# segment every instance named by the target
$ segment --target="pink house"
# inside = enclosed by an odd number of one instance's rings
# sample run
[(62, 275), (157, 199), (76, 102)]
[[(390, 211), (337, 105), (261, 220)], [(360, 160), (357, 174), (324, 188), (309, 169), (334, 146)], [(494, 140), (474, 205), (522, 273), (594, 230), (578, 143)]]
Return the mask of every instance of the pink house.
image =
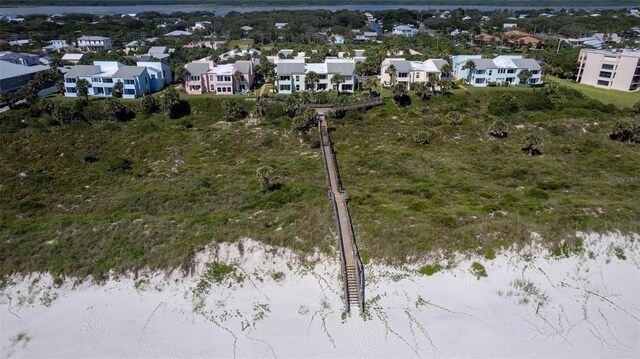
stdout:
[(189, 94), (200, 94), (210, 92), (218, 94), (234, 94), (246, 92), (252, 87), (255, 76), (253, 68), (253, 63), (250, 61), (238, 61), (232, 64), (226, 64), (218, 65), (209, 60), (198, 60), (185, 65), (185, 67), (188, 73), (183, 80), (184, 89)]

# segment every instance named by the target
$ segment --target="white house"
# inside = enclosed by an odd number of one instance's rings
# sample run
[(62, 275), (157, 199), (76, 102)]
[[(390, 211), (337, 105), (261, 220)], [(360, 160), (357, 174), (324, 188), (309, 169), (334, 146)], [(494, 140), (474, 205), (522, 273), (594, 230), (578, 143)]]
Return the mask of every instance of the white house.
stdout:
[(43, 47), (42, 50), (46, 52), (47, 51), (53, 51), (60, 52), (65, 51), (71, 48), (71, 46), (67, 44), (66, 40), (51, 40), (48, 42), (50, 45)]
[(191, 32), (180, 30), (175, 30), (163, 35), (166, 37), (174, 37), (187, 36), (191, 36), (192, 34)]
[(411, 25), (398, 25), (393, 27), (392, 33), (395, 35), (405, 36), (410, 37), (414, 36), (418, 33), (418, 29)]
[(159, 91), (172, 81), (170, 68), (166, 64), (159, 62), (139, 62), (134, 66), (127, 66), (115, 61), (94, 61), (93, 65), (77, 65), (70, 68), (64, 76), (65, 96), (70, 97), (79, 97), (76, 85), (79, 80), (83, 79), (88, 81), (90, 85), (88, 91), (89, 96), (95, 96), (108, 97), (112, 96), (112, 92), (113, 86), (118, 82), (124, 83), (123, 94), (123, 98), (131, 99), (136, 98), (144, 94)]
[(77, 39), (77, 47), (82, 51), (99, 51), (101, 50), (106, 51), (110, 51), (112, 48), (112, 41), (109, 37), (95, 36), (83, 36)]
[[(388, 58), (382, 61), (380, 75), (381, 82), (385, 86), (392, 86), (399, 83), (403, 84), (410, 90), (413, 83), (423, 83), (428, 81), (431, 75), (440, 78), (447, 78), (448, 74), (443, 74), (441, 70), (448, 61), (441, 59), (429, 59), (425, 61), (408, 61), (403, 58)], [(389, 71), (390, 66), (394, 67), (396, 71)]]
[(288, 25), (288, 23), (275, 23), (274, 27), (275, 26), (278, 29), (282, 29)]
[[(352, 59), (332, 59), (328, 58), (322, 63), (305, 63), (304, 60), (281, 60), (277, 63), (276, 70), (276, 89), (279, 93), (286, 94), (303, 91), (326, 91), (332, 89), (341, 92), (354, 92), (356, 81), (354, 73), (355, 67), (355, 61)], [(319, 79), (318, 83), (308, 85), (305, 81), (306, 75), (311, 72), (315, 72)], [(332, 83), (332, 80), (336, 75), (341, 75), (344, 81), (340, 85)]]
[[(502, 84), (517, 84), (521, 82), (518, 76), (523, 70), (529, 70), (531, 75), (526, 84), (539, 84), (542, 82), (541, 77), (541, 66), (535, 59), (526, 59), (521, 56), (499, 56), (492, 59), (484, 59), (479, 55), (460, 55), (451, 57), (454, 77), (467, 80), (471, 86), (487, 86), (491, 83)], [(472, 61), (476, 69), (463, 69), (468, 61)]]
[(515, 23), (504, 23), (503, 26), (503, 30), (514, 29), (512, 28), (517, 28), (517, 24)]

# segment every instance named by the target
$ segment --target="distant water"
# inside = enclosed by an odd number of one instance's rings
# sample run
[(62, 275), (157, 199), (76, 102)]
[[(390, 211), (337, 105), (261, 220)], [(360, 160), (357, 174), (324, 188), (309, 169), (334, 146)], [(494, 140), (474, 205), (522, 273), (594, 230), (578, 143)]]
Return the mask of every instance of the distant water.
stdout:
[[(306, 10), (321, 9), (334, 11), (345, 9), (355, 11), (372, 11), (389, 10), (402, 8), (412, 10), (444, 10), (457, 8), (470, 9), (477, 9), (483, 11), (489, 11), (505, 9), (514, 10), (523, 10), (538, 9), (542, 7), (484, 6), (461, 6), (457, 5), (439, 6), (365, 5), (323, 6), (290, 6), (286, 7), (280, 6), (235, 7), (207, 5), (173, 5), (169, 6), (49, 6), (8, 8), (0, 7), (0, 14), (11, 16), (21, 15), (44, 14), (50, 15), (54, 14), (87, 13), (99, 15), (128, 14), (152, 11), (163, 13), (170, 13), (180, 11), (184, 12), (207, 11), (213, 11), (217, 15), (222, 16), (232, 11), (245, 12), (280, 10)], [(628, 6), (585, 6), (572, 8), (589, 10), (600, 9), (617, 9), (628, 8)], [(562, 7), (550, 7), (555, 10), (560, 10)]]

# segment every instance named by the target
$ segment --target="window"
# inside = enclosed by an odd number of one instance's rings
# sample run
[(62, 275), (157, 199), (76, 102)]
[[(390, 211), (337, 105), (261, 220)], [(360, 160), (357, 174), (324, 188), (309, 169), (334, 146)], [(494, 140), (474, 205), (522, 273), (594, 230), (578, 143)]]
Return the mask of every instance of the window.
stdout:
[(135, 90), (133, 89), (124, 89), (124, 94), (127, 95), (135, 95)]
[(99, 78), (95, 77), (97, 78), (92, 78), (92, 82), (102, 82), (101, 79), (102, 78)]
[(510, 69), (506, 71), (508, 72), (506, 73), (511, 74), (513, 74), (517, 71), (514, 69)]
[(190, 88), (191, 91), (197, 91), (201, 89), (201, 86), (199, 85), (191, 85)]
[(113, 79), (109, 78), (103, 78), (102, 81), (104, 83), (113, 83)]
[(534, 75), (538, 75), (540, 72), (540, 70), (534, 70), (530, 72)]
[(76, 79), (74, 78), (66, 78), (65, 81), (67, 83), (76, 83)]
[(491, 76), (492, 74), (492, 70), (488, 70), (487, 73), (487, 75)]
[(486, 74), (484, 73), (487, 71), (483, 70), (477, 70), (476, 69), (475, 74), (480, 75)]
[(325, 74), (322, 74), (318, 75), (318, 78), (321, 80), (325, 80), (327, 79), (327, 75)]
[(606, 78), (611, 78), (612, 73), (610, 72), (604, 71), (600, 71), (599, 76), (599, 77)]
[(354, 76), (351, 75), (345, 75), (344, 77), (345, 81), (352, 81), (352, 77)]
[(420, 79), (420, 72), (416, 72), (415, 74), (415, 78), (418, 79)]
[(504, 74), (506, 73), (506, 69), (498, 69), (498, 74)]
[(533, 78), (529, 80), (529, 83), (534, 84), (538, 82), (538, 79), (533, 79)]
[(404, 72), (400, 72), (399, 74), (398, 72), (398, 77), (402, 78), (406, 78), (408, 75), (408, 74)]
[(602, 86), (607, 86), (609, 85), (609, 81), (599, 80), (597, 81), (597, 85)]
[(477, 78), (475, 81), (476, 84), (486, 83), (485, 82), (486, 79), (484, 78)]
[(342, 90), (345, 91), (349, 91), (353, 90), (353, 85), (349, 84), (343, 84), (342, 86)]
[(296, 91), (300, 91), (300, 85), (295, 85), (295, 89)]
[(135, 81), (130, 79), (125, 79), (124, 82), (125, 85), (131, 85), (135, 84)]
[(300, 81), (299, 75), (296, 75), (295, 77), (295, 81)]
[(67, 93), (76, 93), (77, 91), (75, 87), (67, 87), (66, 90)]
[(155, 74), (151, 74), (153, 75), (150, 75), (151, 79), (155, 79), (154, 80), (156, 79), (156, 75)]
[(317, 90), (320, 91), (326, 90), (327, 86), (327, 84), (318, 84), (317, 86)]
[(290, 81), (290, 76), (280, 76), (280, 81)]
[(291, 90), (291, 86), (289, 85), (281, 85), (280, 87), (280, 91), (289, 91)]

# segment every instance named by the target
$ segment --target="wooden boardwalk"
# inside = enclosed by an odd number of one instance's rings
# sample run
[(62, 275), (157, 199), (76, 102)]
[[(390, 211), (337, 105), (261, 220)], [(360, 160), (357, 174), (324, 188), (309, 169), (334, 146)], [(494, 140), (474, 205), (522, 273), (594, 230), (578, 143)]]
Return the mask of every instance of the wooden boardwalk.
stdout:
[(364, 275), (363, 266), (359, 257), (355, 241), (352, 224), (347, 205), (348, 195), (341, 187), (335, 157), (333, 153), (326, 122), (326, 115), (324, 109), (317, 109), (319, 120), (319, 131), (322, 153), (324, 161), (326, 178), (329, 191), (329, 197), (333, 204), (336, 219), (341, 260), (345, 302), (347, 312), (350, 312), (350, 308), (352, 304), (358, 305), (362, 311), (364, 307)]

